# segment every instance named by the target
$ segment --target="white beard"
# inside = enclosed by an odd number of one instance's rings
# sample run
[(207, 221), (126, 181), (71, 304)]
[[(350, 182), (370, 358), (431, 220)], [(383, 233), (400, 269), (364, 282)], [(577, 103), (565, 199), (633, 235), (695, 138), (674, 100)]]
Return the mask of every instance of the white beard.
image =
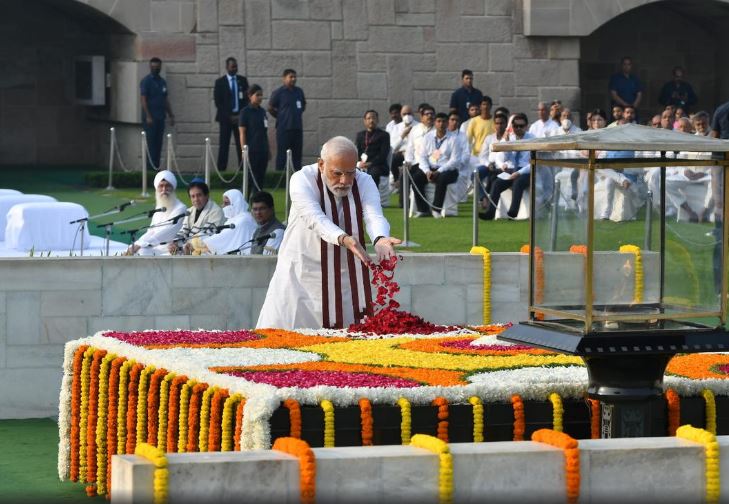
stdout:
[(167, 195), (155, 194), (156, 204), (156, 208), (163, 208), (161, 207), (167, 208), (168, 211), (172, 209), (176, 204), (177, 200), (175, 193), (171, 193)]
[(341, 198), (346, 197), (350, 194), (352, 186), (349, 186), (345, 188), (336, 188), (329, 183), (329, 181), (325, 180), (325, 182), (329, 190), (337, 197)]

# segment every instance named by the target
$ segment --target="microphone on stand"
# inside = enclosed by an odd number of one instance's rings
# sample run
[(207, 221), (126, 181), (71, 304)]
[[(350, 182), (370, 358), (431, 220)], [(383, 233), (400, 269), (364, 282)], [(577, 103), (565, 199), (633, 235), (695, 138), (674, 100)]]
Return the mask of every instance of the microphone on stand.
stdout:
[[(189, 210), (185, 212), (177, 215), (168, 220), (175, 225), (180, 219), (188, 216), (191, 214)], [(161, 210), (165, 212), (165, 209)]]
[(243, 243), (241, 246), (226, 253), (227, 255), (234, 254), (241, 252), (248, 245), (255, 243), (259, 245), (272, 238), (276, 238), (276, 232), (271, 233), (267, 234), (249, 240)]
[(166, 207), (162, 207), (160, 208), (156, 208), (147, 212), (147, 216), (151, 218), (153, 214), (160, 212), (166, 212)]
[(234, 223), (230, 223), (232, 224), (227, 224), (219, 226), (214, 226), (216, 233), (220, 233), (223, 229), (235, 229), (235, 227), (236, 227)]
[(131, 201), (122, 204), (117, 207), (117, 208), (119, 212), (123, 212), (126, 208), (132, 206), (136, 206), (136, 201), (134, 200), (129, 200)]

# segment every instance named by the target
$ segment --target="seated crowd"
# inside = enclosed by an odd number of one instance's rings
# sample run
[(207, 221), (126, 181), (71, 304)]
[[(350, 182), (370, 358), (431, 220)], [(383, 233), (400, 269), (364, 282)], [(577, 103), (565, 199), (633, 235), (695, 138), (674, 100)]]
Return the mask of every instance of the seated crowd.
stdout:
[(276, 219), (273, 198), (270, 193), (262, 191), (253, 194), (250, 199), (251, 212), (241, 191), (234, 189), (225, 192), (220, 206), (209, 197), (209, 186), (200, 179), (195, 179), (188, 185), (188, 195), (192, 204), (189, 209), (176, 196), (177, 179), (171, 171), (161, 170), (154, 178), (156, 211), (146, 232), (129, 247), (127, 254), (150, 255), (191, 255), (256, 254), (271, 255), (276, 254), (283, 238), (284, 225)]

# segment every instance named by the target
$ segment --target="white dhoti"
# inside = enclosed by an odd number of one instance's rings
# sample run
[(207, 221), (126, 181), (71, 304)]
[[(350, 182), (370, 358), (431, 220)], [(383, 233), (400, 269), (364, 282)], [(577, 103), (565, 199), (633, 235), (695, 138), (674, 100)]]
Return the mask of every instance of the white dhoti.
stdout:
[(344, 233), (352, 235), (365, 245), (364, 229), (365, 225), (370, 239), (389, 235), (389, 225), (382, 214), (378, 189), (370, 175), (358, 171), (350, 195), (341, 198), (334, 195), (326, 186), (316, 165), (308, 165), (293, 175), (290, 182), (292, 206), (277, 263), (257, 324), (258, 328), (294, 329), (299, 328), (342, 328), (372, 313), (369, 273), (366, 267), (348, 250), (337, 245), (339, 236)]

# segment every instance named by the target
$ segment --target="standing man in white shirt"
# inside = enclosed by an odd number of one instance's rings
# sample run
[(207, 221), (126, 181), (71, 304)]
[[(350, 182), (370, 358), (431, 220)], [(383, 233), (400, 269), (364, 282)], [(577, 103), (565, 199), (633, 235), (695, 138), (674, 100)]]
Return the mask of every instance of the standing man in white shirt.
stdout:
[(399, 114), (402, 120), (394, 124), (391, 128), (387, 130), (390, 135), (390, 143), (392, 156), (390, 168), (392, 175), (399, 192), (399, 208), (403, 206), (402, 186), (400, 183), (400, 172), (405, 160), (405, 153), (407, 148), (409, 136), (415, 124), (418, 124), (413, 115), (412, 107), (406, 104), (401, 107)]

